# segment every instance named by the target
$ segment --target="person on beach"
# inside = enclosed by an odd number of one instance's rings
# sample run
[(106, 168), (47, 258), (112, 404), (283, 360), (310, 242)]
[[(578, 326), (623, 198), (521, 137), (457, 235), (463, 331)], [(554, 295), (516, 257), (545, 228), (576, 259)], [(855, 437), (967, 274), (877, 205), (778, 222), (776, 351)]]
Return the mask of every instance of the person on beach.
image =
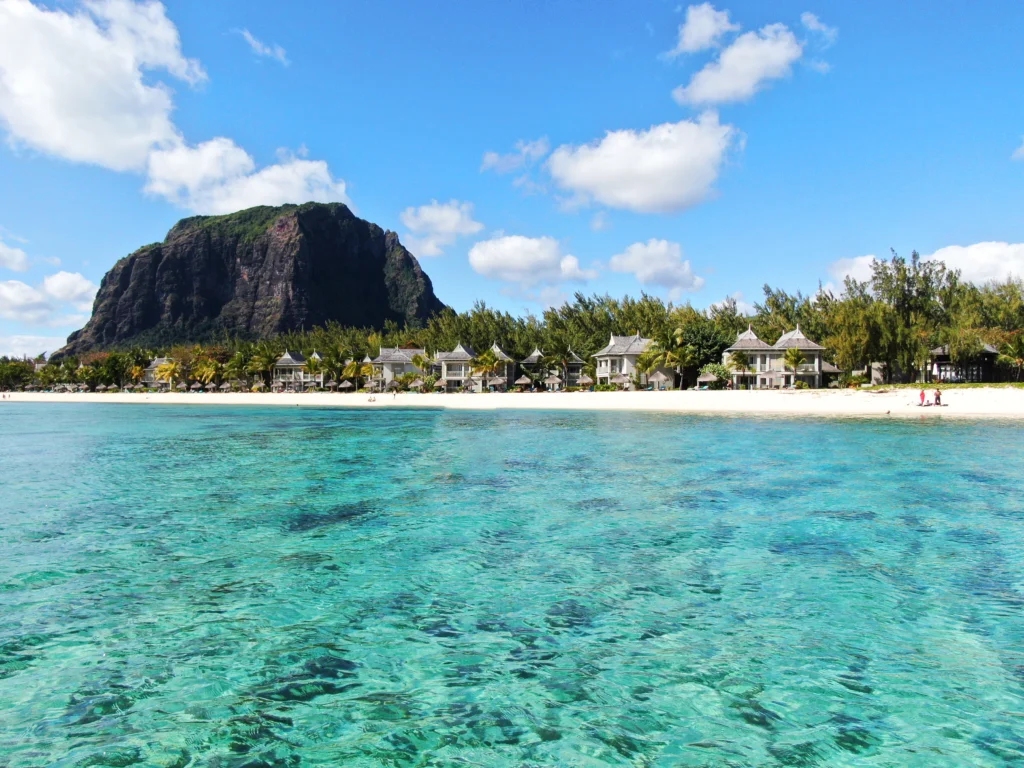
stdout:
[(925, 390), (922, 388), (920, 392), (920, 405), (923, 406), (925, 402), (926, 394), (925, 395)]
[(934, 395), (934, 401), (936, 406), (941, 406), (941, 391), (936, 388)]

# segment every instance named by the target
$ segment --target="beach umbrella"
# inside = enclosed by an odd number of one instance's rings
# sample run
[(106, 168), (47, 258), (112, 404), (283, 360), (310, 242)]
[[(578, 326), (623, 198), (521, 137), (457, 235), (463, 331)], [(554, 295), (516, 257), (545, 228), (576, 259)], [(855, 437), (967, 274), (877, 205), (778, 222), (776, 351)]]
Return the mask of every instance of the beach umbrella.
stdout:
[(179, 391), (183, 391), (183, 392), (188, 390), (188, 386), (185, 382), (181, 382), (175, 387)]
[(261, 391), (265, 388), (265, 384), (261, 381), (255, 383), (252, 387), (252, 391)]
[(203, 387), (199, 382), (195, 382), (191, 385), (190, 389), (193, 391), (200, 391), (204, 388)]
[(423, 386), (424, 382), (419, 378), (417, 378), (409, 385), (411, 389), (419, 389)]
[(505, 386), (505, 380), (500, 377), (493, 377), (487, 380), (487, 384), (494, 387)]
[(333, 389), (337, 388), (338, 385), (336, 381), (332, 379), (328, 381), (325, 385), (328, 389)]
[(593, 379), (586, 374), (582, 374), (578, 380), (578, 384), (586, 386), (593, 384)]
[(625, 375), (620, 373), (611, 378), (610, 382), (614, 384), (626, 384), (630, 381), (629, 377)]
[(134, 385), (130, 384), (129, 384), (124, 387), (125, 392), (126, 391), (131, 391), (135, 389)]
[(340, 389), (347, 390), (352, 389), (354, 386), (351, 381), (347, 380), (343, 380), (340, 385), (339, 384)]
[(718, 377), (716, 374), (708, 372), (709, 373), (704, 373), (697, 377), (697, 381), (700, 383), (712, 383), (718, 381)]
[(551, 386), (560, 384), (562, 380), (556, 375), (551, 375), (544, 379), (543, 382), (546, 385)]
[(228, 383), (228, 382), (224, 382), (220, 385), (219, 389), (222, 391), (226, 392), (231, 390), (232, 388), (231, 384)]
[(653, 374), (648, 377), (648, 382), (663, 383), (669, 381), (669, 377), (663, 372), (659, 370)]
[(435, 389), (439, 389), (447, 387), (446, 386), (446, 380), (442, 379), (439, 379), (435, 382), (434, 387)]
[(528, 386), (532, 384), (532, 379), (524, 375), (519, 378), (515, 380), (514, 384), (518, 386)]

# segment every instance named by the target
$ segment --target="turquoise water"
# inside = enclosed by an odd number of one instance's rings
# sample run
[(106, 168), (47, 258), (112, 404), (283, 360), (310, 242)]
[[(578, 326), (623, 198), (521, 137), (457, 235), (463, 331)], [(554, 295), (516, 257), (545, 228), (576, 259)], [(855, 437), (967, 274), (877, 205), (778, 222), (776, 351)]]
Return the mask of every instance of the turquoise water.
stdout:
[(608, 413), (470, 413), (3, 404), (0, 408), (0, 536), (0, 766), (509, 766), (1024, 766), (1024, 439), (1014, 424), (871, 421), (767, 420)]

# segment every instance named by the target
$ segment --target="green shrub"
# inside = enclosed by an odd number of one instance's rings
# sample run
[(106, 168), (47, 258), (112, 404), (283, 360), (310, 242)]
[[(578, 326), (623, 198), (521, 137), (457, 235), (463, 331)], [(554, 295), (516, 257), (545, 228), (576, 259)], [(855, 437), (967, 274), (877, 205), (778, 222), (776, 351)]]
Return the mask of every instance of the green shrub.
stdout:
[(794, 389), (809, 389), (809, 385), (806, 381), (798, 380), (794, 384)]

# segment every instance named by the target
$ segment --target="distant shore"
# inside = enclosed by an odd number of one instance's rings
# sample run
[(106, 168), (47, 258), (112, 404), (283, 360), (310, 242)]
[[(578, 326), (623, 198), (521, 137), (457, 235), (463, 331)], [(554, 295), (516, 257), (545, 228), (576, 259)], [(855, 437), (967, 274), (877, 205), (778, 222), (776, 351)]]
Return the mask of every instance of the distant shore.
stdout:
[[(369, 395), (364, 393), (65, 393), (8, 393), (2, 403), (106, 403), (229, 406), (292, 406), (370, 408), (435, 408), (453, 410), (553, 410), (665, 412), (703, 414), (834, 417), (969, 418), (1024, 419), (1024, 389), (994, 388), (949, 389), (942, 394), (943, 407), (919, 407), (919, 389), (898, 389), (886, 391), (849, 390), (605, 392), (542, 393), (428, 394), (406, 393)], [(934, 388), (927, 388), (927, 399), (931, 400)]]

